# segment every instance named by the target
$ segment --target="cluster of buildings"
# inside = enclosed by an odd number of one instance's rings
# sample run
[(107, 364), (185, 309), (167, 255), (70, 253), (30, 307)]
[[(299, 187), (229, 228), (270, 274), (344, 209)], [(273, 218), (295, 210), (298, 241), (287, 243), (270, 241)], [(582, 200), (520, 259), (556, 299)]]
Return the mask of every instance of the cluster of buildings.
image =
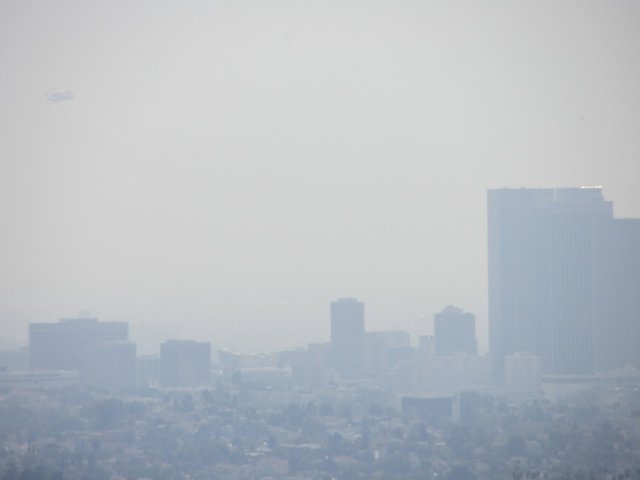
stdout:
[[(282, 395), (283, 391), (321, 391), (360, 388), (375, 388), (396, 394), (397, 407), (402, 405), (402, 397), (435, 404), (444, 397), (464, 391), (490, 389), (491, 367), (489, 355), (478, 355), (474, 315), (450, 305), (434, 316), (434, 335), (420, 337), (418, 345), (413, 345), (408, 331), (365, 331), (364, 303), (354, 298), (342, 298), (330, 303), (331, 337), (330, 342), (309, 344), (306, 348), (274, 353), (242, 354), (228, 350), (214, 350), (210, 343), (187, 340), (168, 340), (160, 345), (159, 356), (137, 356), (136, 345), (128, 339), (128, 324), (124, 322), (106, 322), (93, 318), (62, 319), (55, 323), (33, 323), (29, 328), (28, 364), (22, 371), (0, 372), (0, 385), (11, 386), (44, 387), (78, 384), (110, 392), (132, 392), (141, 388), (185, 389), (208, 386), (220, 381), (261, 389), (273, 388), (276, 403), (287, 404), (296, 394)], [(530, 357), (518, 355), (507, 359), (519, 390), (531, 392), (538, 386), (539, 372), (527, 372), (528, 365), (520, 365)]]
[(34, 323), (29, 325), (29, 346), (24, 355), (26, 362), (21, 362), (13, 356), (5, 359), (5, 372), (0, 373), (0, 384), (8, 386), (53, 386), (79, 384), (113, 392), (131, 392), (141, 386), (140, 379), (153, 379), (156, 385), (168, 388), (188, 387), (209, 384), (211, 377), (211, 347), (209, 343), (184, 340), (169, 340), (161, 344), (159, 358), (138, 357), (136, 345), (129, 340), (129, 330), (127, 322), (100, 321), (96, 318), (64, 318), (55, 323)]
[(452, 394), (466, 390), (488, 390), (514, 395), (539, 395), (543, 384), (583, 383), (619, 369), (640, 368), (640, 219), (614, 219), (612, 202), (604, 200), (600, 187), (551, 189), (501, 189), (488, 191), (489, 300), (490, 354), (478, 355), (474, 315), (451, 305), (434, 316), (434, 335), (421, 337), (415, 345), (407, 331), (366, 331), (364, 303), (353, 298), (342, 298), (330, 303), (331, 338), (329, 342), (310, 344), (304, 349), (268, 354), (243, 355), (226, 350), (215, 352), (207, 342), (169, 340), (161, 345), (159, 357), (137, 357), (135, 344), (129, 341), (126, 322), (102, 322), (92, 318), (64, 319), (56, 323), (31, 324), (29, 328), (29, 374), (0, 377), (0, 382), (75, 382), (112, 391), (131, 390), (146, 386), (185, 388), (208, 384), (223, 376), (234, 382), (321, 387), (350, 384), (370, 384), (417, 399), (436, 394)]

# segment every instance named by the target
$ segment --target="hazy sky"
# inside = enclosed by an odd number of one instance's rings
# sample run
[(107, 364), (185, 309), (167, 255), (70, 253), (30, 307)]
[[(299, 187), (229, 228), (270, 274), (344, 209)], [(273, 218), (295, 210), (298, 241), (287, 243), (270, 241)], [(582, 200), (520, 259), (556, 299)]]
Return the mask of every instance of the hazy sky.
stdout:
[[(165, 337), (206, 339), (221, 347), (270, 350), (329, 338), (329, 301), (344, 295), (364, 300), (367, 329), (407, 329), (417, 335), (431, 332), (433, 314), (449, 303), (475, 313), (486, 346), (486, 189), (504, 186), (546, 186), (603, 185), (606, 199), (613, 200), (617, 216), (640, 216), (640, 3), (634, 0), (524, 1), (282, 1), (0, 1), (0, 344), (25, 341), (29, 321), (51, 321), (86, 310), (104, 320), (129, 320), (133, 338), (147, 351)], [(48, 103), (46, 93), (72, 91), (72, 100)]]

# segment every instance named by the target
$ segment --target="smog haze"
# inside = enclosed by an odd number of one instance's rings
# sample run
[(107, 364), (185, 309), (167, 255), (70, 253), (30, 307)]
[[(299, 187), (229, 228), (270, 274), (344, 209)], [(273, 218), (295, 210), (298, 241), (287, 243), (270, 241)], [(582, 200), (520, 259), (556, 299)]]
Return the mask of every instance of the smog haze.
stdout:
[(85, 311), (104, 320), (127, 321), (142, 353), (166, 338), (190, 338), (245, 351), (291, 347), (329, 338), (329, 301), (350, 295), (366, 302), (366, 329), (405, 329), (416, 335), (432, 332), (432, 315), (451, 303), (476, 314), (481, 350), (486, 350), (487, 322), (486, 190), (497, 187), (602, 185), (607, 199), (615, 201), (616, 217), (640, 217), (640, 135), (640, 5), (634, 2), (587, 1), (583, 2), (268, 1), (156, 2), (4, 2), (0, 8), (0, 225), (0, 320), (3, 345), (25, 344), (29, 322), (49, 322)]

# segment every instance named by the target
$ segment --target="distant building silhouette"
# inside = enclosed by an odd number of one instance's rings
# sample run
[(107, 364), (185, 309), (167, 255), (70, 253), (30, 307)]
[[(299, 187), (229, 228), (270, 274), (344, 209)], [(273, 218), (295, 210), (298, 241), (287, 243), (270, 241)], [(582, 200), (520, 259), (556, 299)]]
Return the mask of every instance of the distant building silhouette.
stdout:
[(594, 237), (594, 248), (597, 253), (594, 258), (592, 287), (595, 294), (593, 301), (594, 323), (594, 357), (596, 371), (606, 373), (612, 369), (624, 367), (628, 363), (640, 369), (640, 219), (620, 219), (612, 218), (605, 221)]
[(477, 355), (477, 346), (475, 330), (475, 316), (470, 313), (466, 313), (461, 309), (450, 305), (444, 308), (442, 312), (435, 314), (434, 319), (434, 334), (436, 350), (436, 355), (450, 355), (456, 353), (464, 353), (470, 355)]
[[(621, 330), (625, 324), (634, 339), (640, 338), (638, 315), (640, 292), (640, 236), (636, 221), (627, 222), (614, 219), (612, 202), (604, 201), (600, 187), (592, 188), (530, 189), (501, 189), (488, 191), (489, 296), (490, 347), (496, 381), (504, 381), (504, 357), (522, 351), (542, 358), (542, 372), (548, 374), (586, 374), (627, 361), (637, 362), (639, 355)], [(615, 344), (620, 342), (625, 346), (616, 354)]]
[(128, 324), (124, 322), (101, 322), (94, 318), (69, 318), (60, 320), (56, 323), (33, 323), (29, 325), (29, 365), (32, 370), (74, 370), (79, 371), (83, 366), (97, 344), (108, 342), (128, 342)]
[(209, 384), (211, 380), (211, 344), (207, 342), (199, 342), (188, 340), (169, 340), (161, 344), (160, 353), (160, 376), (161, 386), (166, 388), (185, 387), (192, 387)]
[(331, 303), (330, 311), (331, 315), (331, 352), (332, 364), (344, 378), (353, 378), (361, 375), (364, 361), (364, 304), (353, 298), (342, 298)]
[(34, 323), (29, 325), (29, 363), (31, 370), (52, 370), (75, 371), (79, 373), (80, 384), (115, 391), (126, 389), (134, 389), (136, 385), (136, 345), (128, 342), (128, 324), (124, 322), (102, 322), (95, 318), (68, 318), (55, 323)]

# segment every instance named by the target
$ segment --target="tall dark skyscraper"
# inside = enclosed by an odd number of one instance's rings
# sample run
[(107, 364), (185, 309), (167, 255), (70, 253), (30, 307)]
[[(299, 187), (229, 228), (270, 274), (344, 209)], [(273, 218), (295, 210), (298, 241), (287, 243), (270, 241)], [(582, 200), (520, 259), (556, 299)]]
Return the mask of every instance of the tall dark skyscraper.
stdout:
[(354, 378), (359, 376), (362, 372), (364, 357), (364, 304), (353, 298), (342, 298), (331, 303), (331, 352), (332, 364), (344, 378)]
[(436, 351), (436, 355), (449, 355), (457, 353), (465, 353), (469, 355), (477, 355), (477, 345), (475, 333), (475, 316), (456, 307), (450, 305), (444, 308), (442, 312), (435, 314), (434, 319), (434, 335)]
[[(489, 296), (490, 348), (497, 380), (503, 378), (504, 356), (520, 351), (541, 355), (544, 372), (552, 374), (586, 374), (612, 367), (625, 359), (632, 359), (630, 350), (615, 361), (606, 356), (616, 336), (614, 324), (633, 323), (633, 317), (639, 321), (637, 309), (640, 305), (631, 291), (639, 293), (640, 270), (637, 265), (640, 246), (635, 220), (614, 220), (612, 203), (603, 199), (601, 188), (530, 189), (502, 189), (488, 191)], [(639, 322), (634, 322), (633, 334), (638, 340)], [(607, 281), (616, 285), (606, 288)]]

